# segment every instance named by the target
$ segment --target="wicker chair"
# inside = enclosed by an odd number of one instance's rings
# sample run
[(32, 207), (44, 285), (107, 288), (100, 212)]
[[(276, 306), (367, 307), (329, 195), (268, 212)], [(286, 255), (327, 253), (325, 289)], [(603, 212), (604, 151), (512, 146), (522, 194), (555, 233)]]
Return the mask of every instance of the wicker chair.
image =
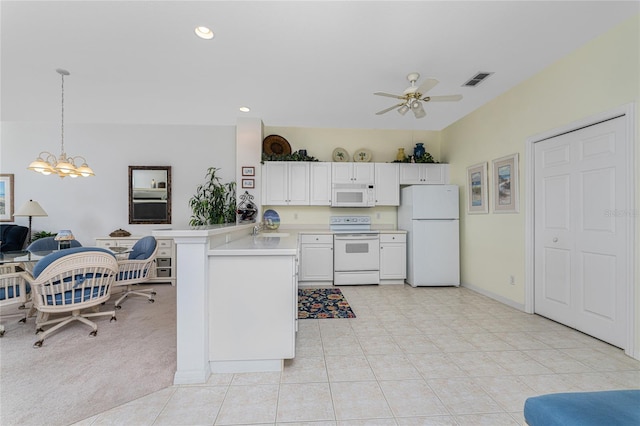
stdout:
[[(19, 322), (26, 323), (27, 315), (27, 311), (21, 312), (16, 309), (24, 310), (29, 297), (26, 278), (28, 274), (17, 271), (15, 265), (2, 265), (0, 268), (0, 318), (15, 317), (19, 316), (22, 317)], [(0, 338), (5, 334), (5, 330), (4, 326), (0, 324)]]
[[(97, 324), (88, 319), (92, 317), (110, 315), (112, 321), (116, 320), (115, 310), (100, 312), (96, 309), (111, 297), (111, 289), (118, 271), (118, 265), (115, 257), (109, 250), (92, 247), (79, 247), (63, 250), (47, 255), (36, 264), (33, 270), (33, 278), (29, 279), (34, 307), (38, 312), (36, 320), (36, 332), (39, 340), (35, 342), (34, 347), (40, 347), (47, 336), (64, 326), (74, 321), (79, 321), (92, 327), (91, 336), (97, 336)], [(50, 314), (68, 314), (67, 316), (59, 317), (49, 320)], [(44, 331), (43, 326), (56, 324)], [(89, 308), (95, 308), (90, 312), (84, 312)]]
[(119, 271), (114, 284), (115, 287), (126, 287), (119, 298), (115, 301), (115, 308), (120, 310), (122, 301), (129, 296), (134, 295), (146, 297), (150, 303), (155, 302), (153, 298), (156, 294), (153, 288), (142, 288), (138, 285), (144, 283), (156, 276), (156, 270), (155, 263), (158, 247), (156, 239), (152, 236), (146, 236), (137, 241), (133, 247), (131, 252), (126, 260), (118, 260)]

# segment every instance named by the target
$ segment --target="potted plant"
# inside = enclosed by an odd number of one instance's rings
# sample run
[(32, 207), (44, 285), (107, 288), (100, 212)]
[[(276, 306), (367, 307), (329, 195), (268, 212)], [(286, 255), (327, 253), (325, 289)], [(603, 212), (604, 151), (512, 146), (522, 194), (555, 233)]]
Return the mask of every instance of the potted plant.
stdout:
[(192, 226), (199, 226), (217, 224), (232, 223), (236, 221), (236, 182), (230, 182), (225, 184), (221, 183), (220, 179), (216, 174), (218, 168), (210, 167), (207, 172), (205, 183), (197, 187), (196, 194), (189, 200), (189, 204), (192, 211), (192, 215), (189, 224)]

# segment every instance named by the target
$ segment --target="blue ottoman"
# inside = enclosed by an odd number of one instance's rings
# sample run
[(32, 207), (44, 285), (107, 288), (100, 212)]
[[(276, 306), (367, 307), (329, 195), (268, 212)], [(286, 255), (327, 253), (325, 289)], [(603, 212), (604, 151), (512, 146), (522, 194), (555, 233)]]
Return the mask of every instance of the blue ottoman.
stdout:
[(529, 426), (612, 426), (640, 426), (640, 390), (615, 390), (609, 391), (549, 394), (528, 398), (524, 403), (524, 417)]

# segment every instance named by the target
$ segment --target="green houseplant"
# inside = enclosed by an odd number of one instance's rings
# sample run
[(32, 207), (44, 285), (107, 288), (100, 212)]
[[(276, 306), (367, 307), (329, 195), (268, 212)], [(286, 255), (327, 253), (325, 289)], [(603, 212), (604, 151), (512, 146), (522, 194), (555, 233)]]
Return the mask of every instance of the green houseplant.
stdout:
[(216, 174), (219, 169), (211, 166), (207, 171), (205, 183), (197, 187), (196, 194), (189, 200), (189, 204), (192, 211), (192, 215), (189, 222), (190, 226), (198, 226), (216, 224), (232, 223), (236, 221), (236, 182), (230, 182), (225, 184), (221, 183), (220, 179)]

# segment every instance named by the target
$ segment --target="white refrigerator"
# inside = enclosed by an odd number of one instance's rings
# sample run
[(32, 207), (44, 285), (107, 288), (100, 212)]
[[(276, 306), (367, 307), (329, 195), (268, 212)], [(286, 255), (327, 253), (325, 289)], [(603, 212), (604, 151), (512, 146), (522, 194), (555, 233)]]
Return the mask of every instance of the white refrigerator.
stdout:
[(460, 286), (459, 246), (459, 191), (456, 185), (414, 185), (402, 188), (400, 206), (398, 210), (398, 228), (407, 231), (407, 275), (406, 282), (413, 287), (422, 286)]

